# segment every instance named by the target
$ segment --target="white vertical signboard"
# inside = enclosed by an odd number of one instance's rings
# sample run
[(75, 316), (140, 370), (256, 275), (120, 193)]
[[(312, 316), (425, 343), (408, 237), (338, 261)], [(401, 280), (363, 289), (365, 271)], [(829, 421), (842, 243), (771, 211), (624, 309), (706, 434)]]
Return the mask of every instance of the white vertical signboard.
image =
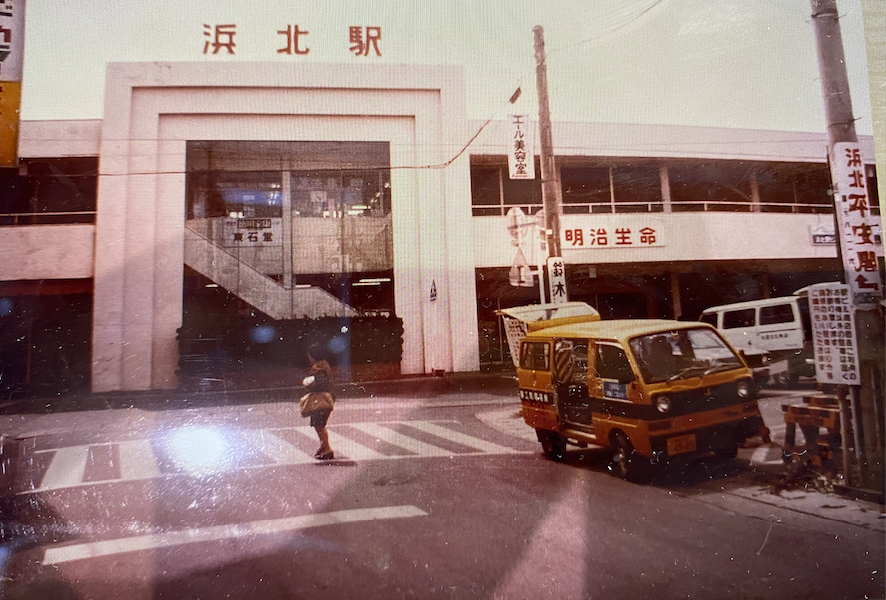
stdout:
[(547, 267), (550, 286), (549, 291), (551, 304), (561, 304), (568, 301), (566, 286), (565, 264), (562, 257), (549, 257), (547, 260)]
[(854, 299), (860, 296), (875, 297), (883, 297), (883, 286), (878, 267), (874, 230), (879, 224), (879, 217), (872, 215), (866, 182), (865, 171), (859, 144), (854, 142), (834, 143), (831, 169), (833, 178), (839, 236), (846, 278)]
[(534, 149), (532, 132), (529, 126), (529, 118), (525, 115), (510, 115), (510, 130), (511, 135), (508, 145), (508, 155), (509, 175), (510, 179), (535, 179)]
[(813, 334), (814, 351), (816, 366), (816, 378), (819, 383), (843, 385), (859, 385), (860, 379), (856, 334), (850, 286), (837, 283), (816, 284), (809, 288), (809, 303)]
[(25, 22), (25, 0), (0, 0), (0, 167), (17, 167), (18, 155), (18, 145), (24, 46)]

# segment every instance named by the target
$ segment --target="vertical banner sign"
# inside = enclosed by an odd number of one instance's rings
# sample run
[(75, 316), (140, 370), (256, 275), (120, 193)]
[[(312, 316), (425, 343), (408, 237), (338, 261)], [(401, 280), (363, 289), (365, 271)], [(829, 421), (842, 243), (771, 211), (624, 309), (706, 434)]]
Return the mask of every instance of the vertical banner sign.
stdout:
[(850, 286), (837, 283), (811, 285), (809, 292), (809, 303), (812, 326), (817, 381), (824, 384), (859, 385), (860, 381), (856, 333)]
[(547, 260), (547, 266), (550, 285), (550, 294), (551, 304), (561, 304), (568, 301), (566, 286), (565, 264), (562, 257), (549, 257)]
[(864, 166), (861, 156), (859, 144), (852, 142), (834, 143), (832, 161), (832, 176), (834, 181), (836, 209), (839, 237), (847, 283), (855, 300), (859, 297), (883, 297), (883, 283), (879, 273), (874, 234), (874, 229), (880, 218), (871, 214), (870, 200), (867, 190)]
[(509, 141), (508, 160), (510, 179), (535, 179), (535, 169), (533, 135), (529, 126), (529, 118), (525, 115), (509, 115), (511, 137)]
[(0, 0), (0, 167), (17, 167), (18, 151), (19, 123), (24, 45), (25, 19), (25, 0)]

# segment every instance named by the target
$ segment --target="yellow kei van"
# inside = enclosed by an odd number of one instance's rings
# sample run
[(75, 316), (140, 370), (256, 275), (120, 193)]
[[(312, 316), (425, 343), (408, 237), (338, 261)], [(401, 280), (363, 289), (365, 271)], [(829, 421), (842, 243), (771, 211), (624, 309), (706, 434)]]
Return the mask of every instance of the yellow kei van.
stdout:
[(710, 453), (734, 458), (739, 444), (762, 431), (764, 425), (754, 396), (752, 373), (734, 349), (708, 324), (660, 320), (596, 320), (563, 324), (552, 321), (550, 328), (536, 322), (520, 341), (517, 365), (519, 393), (524, 421), (535, 429), (545, 455), (554, 460), (564, 460), (567, 444), (612, 447), (613, 451), (612, 473), (629, 480), (646, 479), (653, 465)]

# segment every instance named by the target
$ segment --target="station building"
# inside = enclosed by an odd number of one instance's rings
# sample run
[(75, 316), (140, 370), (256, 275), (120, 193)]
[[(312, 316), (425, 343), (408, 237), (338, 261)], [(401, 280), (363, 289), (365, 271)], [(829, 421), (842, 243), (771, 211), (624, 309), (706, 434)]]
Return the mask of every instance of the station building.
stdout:
[[(454, 67), (188, 63), (120, 63), (107, 66), (103, 120), (22, 122), (19, 169), (0, 173), (0, 386), (5, 394), (167, 389), (180, 386), (184, 335), (203, 342), (243, 330), (244, 345), (228, 348), (221, 369), (249, 362), (260, 344), (275, 345), (278, 353), (295, 352), (294, 324), (332, 319), (340, 328), (339, 351), (396, 321), (396, 372), (404, 374), (468, 372), (509, 361), (495, 310), (539, 301), (538, 288), (511, 285), (518, 248), (529, 267), (538, 261), (531, 217), (542, 209), (541, 181), (508, 178), (509, 124), (468, 120), (462, 69)], [(657, 125), (555, 123), (553, 137), (563, 201), (561, 227), (569, 297), (593, 304), (605, 318), (654, 317), (694, 319), (709, 305), (788, 294), (808, 284), (839, 279), (841, 269), (834, 244), (826, 134)], [(872, 138), (860, 139), (872, 211), (879, 213)], [(527, 216), (518, 241), (507, 228), (515, 207)], [(367, 341), (362, 355), (386, 355)]]

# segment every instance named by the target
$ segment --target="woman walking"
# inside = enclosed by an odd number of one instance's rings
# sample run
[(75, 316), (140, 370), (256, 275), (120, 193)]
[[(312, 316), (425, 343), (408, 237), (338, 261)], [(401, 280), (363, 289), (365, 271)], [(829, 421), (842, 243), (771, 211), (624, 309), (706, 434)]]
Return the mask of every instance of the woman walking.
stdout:
[(308, 357), (311, 364), (309, 376), (304, 379), (303, 383), (309, 395), (316, 394), (322, 394), (326, 396), (323, 400), (324, 408), (310, 414), (310, 424), (316, 431), (321, 444), (314, 456), (320, 460), (330, 460), (334, 458), (334, 453), (329, 442), (329, 435), (326, 427), (328, 419), (333, 409), (334, 399), (331, 392), (332, 386), (332, 371), (331, 367), (325, 358), (325, 350), (321, 344), (316, 343), (309, 346)]

